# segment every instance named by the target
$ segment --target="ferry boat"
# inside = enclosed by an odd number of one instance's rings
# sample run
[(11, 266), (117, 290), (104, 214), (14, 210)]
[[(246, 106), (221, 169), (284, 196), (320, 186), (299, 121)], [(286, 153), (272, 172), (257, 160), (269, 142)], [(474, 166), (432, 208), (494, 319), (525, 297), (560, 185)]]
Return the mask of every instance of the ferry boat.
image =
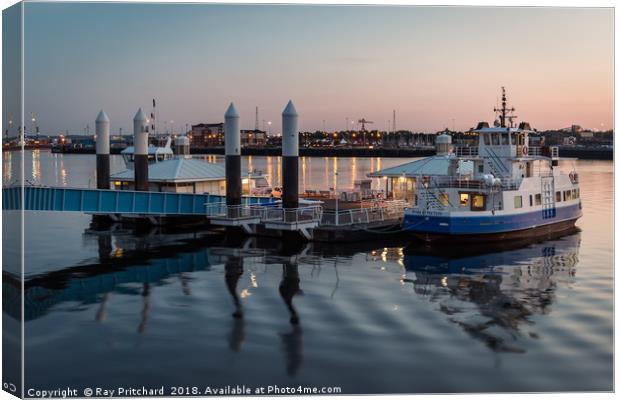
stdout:
[(519, 238), (570, 231), (582, 214), (579, 186), (579, 176), (575, 169), (563, 170), (560, 166), (558, 147), (544, 146), (544, 138), (537, 136), (527, 122), (521, 122), (518, 127), (514, 127), (514, 108), (508, 108), (505, 91), (502, 87), (502, 106), (493, 110), (500, 115), (491, 128), (487, 122), (482, 122), (468, 134), (471, 139), (469, 143), (452, 146), (452, 137), (444, 133), (436, 138), (437, 155), (427, 158), (369, 174), (386, 180), (386, 191), (390, 191), (395, 198), (403, 198), (409, 202), (409, 207), (405, 209), (402, 228), (427, 242), (449, 239), (462, 241), (467, 240)]

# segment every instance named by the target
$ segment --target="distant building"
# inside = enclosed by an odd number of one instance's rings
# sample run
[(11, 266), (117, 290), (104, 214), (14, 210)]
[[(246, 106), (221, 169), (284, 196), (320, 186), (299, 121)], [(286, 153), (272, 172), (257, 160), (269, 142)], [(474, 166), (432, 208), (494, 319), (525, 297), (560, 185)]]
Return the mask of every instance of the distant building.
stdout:
[(579, 125), (574, 124), (569, 127), (561, 129), (561, 131), (569, 133), (571, 133), (573, 136), (583, 131), (583, 128)]
[(189, 135), (192, 147), (201, 147), (222, 146), (224, 143), (224, 123), (199, 123), (201, 124), (193, 125)]
[(241, 138), (241, 146), (265, 146), (267, 139), (265, 131), (259, 130), (253, 129), (255, 130), (240, 130)]

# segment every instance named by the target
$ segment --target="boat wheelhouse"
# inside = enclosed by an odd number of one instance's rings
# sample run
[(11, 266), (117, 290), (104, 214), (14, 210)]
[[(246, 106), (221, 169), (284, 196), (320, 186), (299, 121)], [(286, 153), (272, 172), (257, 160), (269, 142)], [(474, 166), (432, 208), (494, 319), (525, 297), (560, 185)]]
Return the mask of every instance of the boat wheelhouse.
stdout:
[(525, 121), (515, 128), (513, 122), (514, 116), (509, 115), (515, 108), (507, 109), (505, 92), (502, 92), (502, 109), (496, 109), (500, 114), (493, 127), (483, 122), (478, 124), (477, 128), (469, 132), (468, 140), (453, 146), (451, 135), (443, 134), (436, 139), (437, 155), (402, 165), (374, 172), (368, 176), (385, 179), (386, 190), (393, 198), (406, 200), (409, 204), (404, 216), (402, 228), (427, 241), (451, 237), (466, 238), (477, 238), (481, 236), (493, 236), (499, 238), (526, 236), (544, 232), (553, 233), (572, 228), (582, 214), (578, 179), (578, 175), (574, 168), (567, 170), (560, 167), (560, 159), (557, 147), (545, 146), (544, 141)]

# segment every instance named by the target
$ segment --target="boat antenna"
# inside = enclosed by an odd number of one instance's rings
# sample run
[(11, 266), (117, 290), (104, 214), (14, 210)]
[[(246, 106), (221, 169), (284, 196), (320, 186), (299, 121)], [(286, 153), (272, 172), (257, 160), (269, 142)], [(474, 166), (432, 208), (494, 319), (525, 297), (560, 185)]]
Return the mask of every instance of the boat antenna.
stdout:
[(517, 116), (508, 114), (515, 111), (515, 107), (507, 108), (507, 100), (505, 88), (506, 87), (502, 86), (502, 95), (501, 108), (494, 107), (494, 110), (496, 113), (500, 113), (500, 126), (504, 128), (507, 127), (506, 123), (507, 119), (511, 126), (509, 127), (513, 127), (513, 121)]
[(157, 111), (156, 106), (156, 100), (154, 97), (152, 100), (152, 111), (150, 116), (151, 128), (151, 132), (153, 135), (157, 135), (156, 126)]

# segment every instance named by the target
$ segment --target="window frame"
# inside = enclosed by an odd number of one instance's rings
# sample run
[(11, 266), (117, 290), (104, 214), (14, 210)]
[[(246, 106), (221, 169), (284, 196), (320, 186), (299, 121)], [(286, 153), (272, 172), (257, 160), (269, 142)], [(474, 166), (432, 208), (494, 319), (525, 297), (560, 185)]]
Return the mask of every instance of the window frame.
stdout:
[[(517, 209), (523, 208), (523, 200), (522, 195), (517, 195), (519, 196), (514, 196), (514, 208)], [(518, 203), (517, 201), (518, 198)]]
[[(471, 193), (469, 192), (459, 192), (459, 206), (461, 207), (465, 207), (469, 206), (471, 198)], [(463, 196), (467, 196), (466, 197), (465, 203), (463, 203)]]
[[(486, 209), (486, 195), (481, 193), (471, 193), (470, 202), (470, 210), (473, 211), (485, 211)], [(478, 198), (482, 198), (482, 206), (475, 206), (475, 199)]]

